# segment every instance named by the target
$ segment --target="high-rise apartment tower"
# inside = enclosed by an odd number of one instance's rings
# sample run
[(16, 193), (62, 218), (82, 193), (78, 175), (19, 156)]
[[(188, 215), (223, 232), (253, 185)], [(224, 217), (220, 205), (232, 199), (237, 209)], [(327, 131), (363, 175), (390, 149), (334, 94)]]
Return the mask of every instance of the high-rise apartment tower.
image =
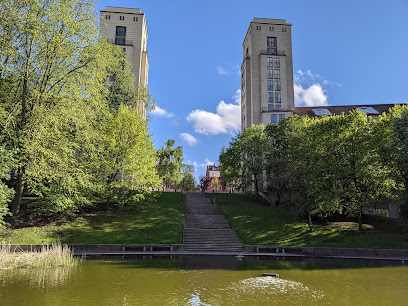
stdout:
[(241, 130), (251, 126), (253, 124), (261, 124), (277, 123), (283, 118), (293, 114), (294, 106), (293, 72), (292, 55), (291, 30), (291, 24), (286, 23), (285, 19), (276, 19), (254, 18), (251, 22), (247, 31), (243, 44), (243, 61), (241, 69)]
[[(126, 58), (132, 65), (131, 71), (135, 76), (135, 87), (147, 86), (148, 82), (148, 73), (149, 65), (147, 49), (147, 41), (148, 37), (147, 32), (145, 15), (140, 9), (130, 8), (112, 7), (108, 6), (105, 10), (100, 11), (101, 22), (100, 23), (100, 36), (106, 38), (109, 43), (115, 44), (120, 46), (126, 54)], [(145, 118), (145, 112), (144, 105), (142, 102), (139, 107), (140, 112)]]

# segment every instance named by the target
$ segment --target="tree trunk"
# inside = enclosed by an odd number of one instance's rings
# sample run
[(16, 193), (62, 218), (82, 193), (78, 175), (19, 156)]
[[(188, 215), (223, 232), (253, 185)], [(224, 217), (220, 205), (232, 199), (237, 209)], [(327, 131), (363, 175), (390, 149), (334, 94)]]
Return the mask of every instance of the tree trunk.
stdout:
[(254, 175), (255, 181), (255, 188), (256, 200), (259, 201), (259, 197), (258, 182), (257, 177), (258, 176)]
[(358, 220), (359, 226), (359, 230), (363, 230), (362, 215), (362, 209), (361, 205), (359, 209)]
[(20, 210), (21, 199), (24, 187), (23, 178), (22, 179), (23, 174), (23, 170), (21, 167), (18, 171), (17, 176), (17, 180), (16, 184), (15, 193), (12, 205), (11, 211), (13, 215), (18, 215)]
[(310, 207), (308, 209), (307, 215), (308, 213), (308, 219), (309, 231), (312, 232), (313, 232), (312, 221)]
[[(26, 113), (27, 109), (26, 109), (28, 93), (28, 64), (30, 60), (30, 54), (26, 61), (26, 68), (24, 74), (23, 83), (22, 102), (21, 117), (21, 121), (17, 131), (18, 138), (20, 150), (21, 153), (21, 136), (22, 137), (26, 122)], [(19, 214), (20, 209), (21, 199), (24, 187), (23, 177), (24, 173), (24, 167), (19, 167), (17, 175), (17, 179), (14, 198), (13, 200), (12, 207), (11, 211), (13, 215)], [(20, 152), (20, 163), (22, 158), (22, 157)]]

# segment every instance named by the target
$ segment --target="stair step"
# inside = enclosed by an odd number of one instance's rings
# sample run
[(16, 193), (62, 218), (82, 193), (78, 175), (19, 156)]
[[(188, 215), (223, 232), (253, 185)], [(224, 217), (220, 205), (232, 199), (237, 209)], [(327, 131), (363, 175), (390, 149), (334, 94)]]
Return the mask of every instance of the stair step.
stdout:
[(244, 247), (236, 235), (236, 234), (230, 227), (224, 216), (219, 211), (217, 205), (212, 203), (209, 199), (205, 198), (204, 195), (196, 193), (186, 193), (186, 199), (184, 220), (183, 241), (183, 250), (192, 251), (203, 251), (208, 252), (212, 251), (227, 252), (239, 252), (244, 251)]

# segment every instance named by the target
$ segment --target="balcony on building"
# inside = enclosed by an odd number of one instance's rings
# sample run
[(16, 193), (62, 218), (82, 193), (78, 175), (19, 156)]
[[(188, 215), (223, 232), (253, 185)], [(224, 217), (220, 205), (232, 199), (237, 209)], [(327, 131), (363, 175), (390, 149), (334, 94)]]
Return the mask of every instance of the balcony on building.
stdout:
[(262, 113), (266, 113), (271, 112), (269, 113), (276, 112), (287, 112), (290, 110), (287, 108), (275, 109), (271, 110), (266, 106), (262, 106)]
[(133, 41), (124, 39), (125, 38), (116, 38), (114, 39), (107, 39), (107, 41), (108, 43), (118, 45), (133, 46)]
[(285, 51), (280, 51), (276, 49), (278, 48), (269, 48), (266, 50), (262, 50), (260, 51), (260, 55), (271, 55), (286, 56)]

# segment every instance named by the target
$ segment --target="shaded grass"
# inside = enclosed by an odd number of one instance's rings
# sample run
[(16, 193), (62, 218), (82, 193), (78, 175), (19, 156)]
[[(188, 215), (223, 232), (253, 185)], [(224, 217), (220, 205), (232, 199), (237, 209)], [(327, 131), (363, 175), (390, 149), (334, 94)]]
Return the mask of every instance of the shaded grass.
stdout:
[(71, 222), (58, 225), (53, 224), (36, 227), (26, 227), (15, 229), (6, 229), (0, 235), (0, 241), (13, 244), (38, 244), (43, 242), (48, 243), (55, 241), (60, 241), (65, 244), (170, 244), (177, 244), (182, 243), (182, 236), (184, 212), (184, 195), (182, 204), (180, 201), (181, 197), (180, 193), (164, 193), (160, 192), (156, 202), (142, 207), (118, 208), (107, 211), (102, 210), (87, 214), (80, 215), (72, 220)]
[(306, 223), (299, 222), (290, 212), (288, 209), (279, 207), (271, 207), (255, 201), (252, 196), (239, 194), (217, 194), (217, 201), (219, 209), (224, 215), (232, 229), (234, 229), (243, 244), (252, 245), (289, 246), (330, 247), (371, 248), (383, 248), (408, 249), (408, 236), (402, 232), (399, 227), (393, 224), (395, 220), (387, 220), (383, 218), (366, 218), (364, 229), (358, 232), (355, 220), (348, 220), (341, 222), (334, 222), (327, 225), (314, 225), (314, 231), (310, 232)]

